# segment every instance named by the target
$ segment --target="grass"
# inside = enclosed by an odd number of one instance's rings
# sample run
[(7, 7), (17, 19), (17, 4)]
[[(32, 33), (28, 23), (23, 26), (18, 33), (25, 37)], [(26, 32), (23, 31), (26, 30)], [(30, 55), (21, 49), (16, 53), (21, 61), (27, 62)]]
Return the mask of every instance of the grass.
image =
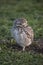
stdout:
[[(15, 18), (19, 18), (23, 17), (27, 19), (29, 26), (30, 24), (33, 29), (35, 33), (35, 38), (43, 37), (43, 3), (39, 3), (41, 2), (37, 3), (37, 1), (28, 0), (30, 1), (26, 0), (28, 1), (24, 0), (26, 1), (22, 0), (23, 1), (19, 0), (21, 1), (17, 0), (15, 1), (13, 0), (9, 1), (5, 0), (2, 0), (0, 3), (0, 24), (1, 22), (0, 26), (1, 24), (0, 28), (1, 28), (3, 28), (4, 25), (6, 27), (7, 24), (7, 28), (10, 29), (12, 25), (13, 20), (17, 19)], [(5, 33), (4, 36), (2, 34), (3, 30), (2, 32), (2, 29), (1, 30), (1, 36), (3, 37), (5, 37)], [(5, 31), (7, 30), (6, 28)], [(4, 22), (3, 23), (3, 21), (4, 21)], [(41, 31), (41, 32), (40, 33), (40, 31)], [(6, 33), (6, 35), (7, 35), (7, 34)]]
[(40, 54), (29, 51), (29, 52), (24, 51), (26, 52), (19, 51), (15, 51), (15, 50), (10, 48), (10, 49), (5, 47), (5, 45), (0, 51), (0, 65), (16, 65), (14, 64), (19, 65), (27, 65), (25, 64), (30, 65), (43, 65), (43, 54), (40, 53)]
[(1, 40), (5, 39), (4, 40), (8, 38), (8, 37), (11, 38), (10, 30), (12, 26), (13, 22), (13, 20), (15, 20), (17, 18), (21, 18), (22, 17), (27, 19), (28, 23), (28, 25), (29, 25), (33, 28), (35, 36), (34, 38), (36, 39), (43, 38), (43, 1), (41, 0), (42, 1), (38, 0), (0, 0), (0, 61), (0, 65), (43, 65), (43, 54), (39, 53), (35, 53), (30, 51), (26, 52), (28, 51), (23, 52), (21, 51), (15, 51), (15, 49), (9, 48), (6, 47), (6, 42), (4, 45), (3, 42), (1, 42)]

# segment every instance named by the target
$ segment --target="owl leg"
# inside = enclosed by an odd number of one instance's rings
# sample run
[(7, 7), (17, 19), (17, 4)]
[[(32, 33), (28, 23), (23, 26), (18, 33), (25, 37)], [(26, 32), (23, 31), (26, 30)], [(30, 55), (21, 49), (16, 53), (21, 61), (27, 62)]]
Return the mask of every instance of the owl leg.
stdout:
[(23, 51), (25, 51), (25, 47), (23, 47)]

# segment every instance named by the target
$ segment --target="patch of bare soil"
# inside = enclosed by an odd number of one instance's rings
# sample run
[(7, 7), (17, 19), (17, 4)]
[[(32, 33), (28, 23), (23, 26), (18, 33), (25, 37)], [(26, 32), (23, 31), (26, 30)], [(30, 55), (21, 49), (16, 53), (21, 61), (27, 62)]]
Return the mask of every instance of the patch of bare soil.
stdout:
[[(40, 53), (43, 53), (43, 38), (36, 40), (29, 46), (24, 49), (27, 51), (32, 51)], [(7, 47), (10, 48), (14, 49), (16, 51), (22, 51), (22, 47), (17, 44), (18, 43), (14, 44), (10, 44), (12, 43), (8, 40), (5, 41), (7, 42), (3, 41), (5, 42)]]

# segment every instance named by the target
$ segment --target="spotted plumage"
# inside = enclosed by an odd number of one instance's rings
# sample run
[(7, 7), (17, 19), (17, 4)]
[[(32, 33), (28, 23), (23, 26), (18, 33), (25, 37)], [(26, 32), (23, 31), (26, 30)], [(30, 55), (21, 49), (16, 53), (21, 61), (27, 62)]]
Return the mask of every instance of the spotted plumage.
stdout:
[(29, 46), (32, 42), (34, 37), (34, 33), (32, 28), (30, 27), (32, 26), (28, 26), (27, 21), (27, 20), (23, 18), (19, 18), (19, 19), (14, 20), (13, 26), (11, 30), (12, 37), (16, 40), (17, 44), (19, 44), (22, 48), (23, 46), (23, 51), (24, 51), (26, 46)]

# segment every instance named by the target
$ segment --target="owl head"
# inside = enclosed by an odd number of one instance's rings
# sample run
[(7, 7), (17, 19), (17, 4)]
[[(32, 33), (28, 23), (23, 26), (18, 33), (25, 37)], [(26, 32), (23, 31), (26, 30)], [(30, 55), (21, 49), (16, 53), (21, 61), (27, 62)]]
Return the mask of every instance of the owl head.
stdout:
[(25, 26), (23, 27), (27, 26), (27, 20), (23, 18), (19, 18), (15, 20), (13, 25), (16, 26)]

